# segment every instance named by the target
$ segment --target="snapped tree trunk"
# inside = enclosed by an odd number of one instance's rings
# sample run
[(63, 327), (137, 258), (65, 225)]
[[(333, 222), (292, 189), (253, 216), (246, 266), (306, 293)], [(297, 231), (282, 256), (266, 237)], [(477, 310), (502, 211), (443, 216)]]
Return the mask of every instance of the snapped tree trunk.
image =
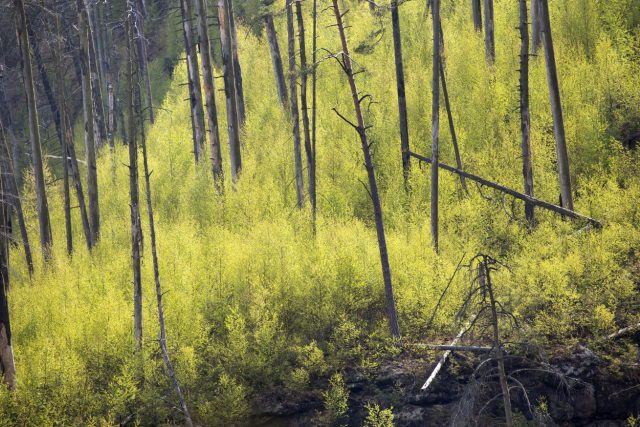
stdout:
[(382, 210), (372, 158), (361, 106), (361, 97), (356, 83), (348, 46), (342, 17), (337, 0), (332, 0), (333, 8), (341, 41), (342, 51), (342, 58), (341, 65), (347, 77), (351, 92), (356, 118), (356, 124), (352, 123), (334, 109), (335, 112), (355, 129), (359, 136), (363, 152), (364, 160), (369, 182), (369, 192), (371, 197), (374, 213), (376, 228), (385, 292), (388, 319), (391, 333), (394, 338), (400, 338), (400, 331), (398, 323), (389, 262), (384, 226)]
[(432, 158), (434, 162), (431, 168), (431, 227), (432, 243), (436, 252), (439, 250), (438, 221), (438, 204), (439, 170), (438, 166), (439, 158), (439, 108), (440, 86), (440, 76), (441, 46), (439, 26), (440, 20), (440, 0), (433, 0), (432, 5), (433, 39), (432, 106)]
[(232, 178), (232, 182), (234, 189), (241, 169), (241, 156), (239, 130), (240, 126), (239, 123), (236, 94), (235, 74), (232, 59), (232, 42), (231, 29), (229, 23), (229, 17), (226, 8), (226, 0), (218, 0), (218, 8), (220, 31), (220, 38), (225, 91), (227, 118), (228, 136), (230, 151), (230, 158)]
[(36, 95), (31, 58), (31, 52), (29, 39), (27, 29), (27, 22), (23, 0), (15, 0), (15, 6), (18, 13), (17, 18), (17, 31), (21, 41), (24, 81), (27, 101), (29, 126), (35, 184), (36, 198), (36, 204), (39, 226), (41, 246), (44, 260), (48, 260), (50, 256), (50, 251), (52, 243), (52, 235), (44, 177), (44, 172), (41, 147), (39, 124)]
[(234, 75), (234, 82), (236, 97), (238, 120), (240, 127), (244, 126), (246, 119), (245, 104), (242, 75), (241, 67), (239, 59), (238, 50), (237, 31), (235, 22), (233, 0), (226, 0), (228, 23), (228, 29), (230, 30), (230, 34), (232, 57), (232, 63)]
[(493, 64), (495, 61), (495, 46), (494, 23), (494, 13), (493, 0), (484, 0), (484, 9), (485, 31), (485, 47), (486, 57), (489, 64)]
[(408, 189), (408, 180), (410, 169), (410, 158), (409, 153), (410, 149), (408, 127), (408, 122), (406, 100), (403, 64), (401, 35), (398, 4), (398, 0), (392, 0), (391, 5), (391, 15), (392, 23), (393, 43), (395, 60), (396, 82), (398, 101), (399, 124), (403, 170), (404, 175), (405, 189)]
[(573, 202), (571, 190), (571, 184), (568, 153), (566, 143), (563, 114), (562, 110), (559, 84), (556, 67), (548, 4), (547, 0), (538, 0), (540, 3), (540, 7), (542, 26), (542, 36), (550, 97), (557, 157), (559, 179), (561, 199), (561, 205), (569, 210), (573, 210)]
[(0, 192), (0, 372), (7, 387), (12, 392), (16, 386), (16, 370), (12, 347), (12, 340), (9, 308), (7, 294), (7, 290), (9, 286), (9, 254), (8, 237), (10, 233), (8, 222), (8, 205), (4, 197), (5, 189), (1, 187)]
[[(530, 135), (530, 119), (529, 96), (529, 38), (526, 0), (519, 0), (520, 14), (520, 35), (521, 41), (520, 64), (520, 101), (521, 135), (521, 144), (523, 167), (524, 191), (526, 195), (533, 197), (534, 193), (533, 168)], [(527, 202), (525, 204), (525, 217), (531, 226), (534, 222), (534, 204)]]
[(301, 0), (296, 0), (296, 11), (298, 27), (301, 77), (300, 96), (304, 137), (304, 143), (307, 159), (308, 187), (310, 204), (312, 211), (312, 228), (315, 229), (315, 212), (313, 212), (316, 201), (316, 179), (314, 167), (314, 153), (312, 149), (311, 140), (307, 98), (308, 78), (309, 71), (306, 56), (306, 42), (305, 31)]
[(297, 203), (298, 208), (302, 208), (304, 204), (304, 186), (301, 147), (298, 101), (297, 88), (297, 69), (295, 53), (295, 35), (293, 13), (293, 0), (285, 0), (287, 19), (288, 50), (289, 64), (289, 72), (291, 115), (293, 133), (294, 151), (294, 160), (296, 187)]
[(275, 27), (272, 14), (268, 14), (264, 16), (265, 28), (269, 45), (272, 60), (277, 91), (281, 105), (286, 109), (288, 108), (288, 97), (281, 56)]
[(195, 0), (200, 46), (200, 52), (203, 75), (205, 98), (205, 104), (207, 111), (208, 121), (209, 139), (211, 152), (212, 170), (214, 181), (219, 191), (223, 190), (223, 174), (219, 134), (217, 113), (215, 97), (215, 88), (212, 67), (212, 55), (209, 37), (207, 18), (207, 7), (206, 0)]
[(194, 156), (197, 163), (200, 159), (205, 141), (205, 134), (204, 113), (202, 103), (202, 97), (197, 54), (193, 40), (193, 34), (191, 26), (192, 15), (189, 0), (180, 0), (183, 28), (183, 32), (187, 65), (190, 99), (194, 148)]
[(472, 4), (472, 13), (474, 25), (475, 30), (479, 32), (483, 31), (482, 30), (482, 20), (481, 1), (483, 0), (471, 0)]
[(542, 28), (540, 8), (540, 0), (531, 0), (531, 49), (533, 56), (537, 55), (538, 49), (542, 40)]
[[(138, 168), (137, 148), (138, 124), (140, 113), (137, 109), (139, 92), (138, 85), (138, 73), (133, 63), (133, 40), (134, 34), (131, 26), (135, 18), (129, 13), (125, 20), (127, 43), (127, 68), (128, 88), (127, 92), (129, 112), (129, 142), (128, 146), (129, 152), (129, 172), (131, 227), (132, 261), (134, 301), (134, 336), (136, 353), (140, 351), (142, 346), (142, 302), (141, 269), (140, 263), (142, 234), (139, 201)], [(126, 3), (131, 4), (131, 0)]]

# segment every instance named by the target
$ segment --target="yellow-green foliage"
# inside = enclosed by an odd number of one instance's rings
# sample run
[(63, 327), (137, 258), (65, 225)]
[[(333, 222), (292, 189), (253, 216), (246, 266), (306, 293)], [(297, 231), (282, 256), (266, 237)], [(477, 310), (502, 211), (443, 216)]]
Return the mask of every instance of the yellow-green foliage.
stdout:
[[(231, 191), (223, 93), (216, 91), (226, 176), (224, 197), (215, 193), (208, 161), (194, 166), (184, 63), (179, 66), (147, 139), (170, 352), (197, 422), (208, 424), (240, 423), (251, 411), (253, 399), (277, 387), (298, 391), (315, 387), (314, 381), (347, 365), (371, 366), (389, 351), (383, 287), (370, 200), (362, 183), (367, 180), (357, 134), (331, 111), (334, 106), (347, 117), (353, 114), (346, 80), (333, 59), (322, 60), (318, 69), (318, 235), (312, 236), (308, 209), (296, 210), (291, 127), (277, 100), (267, 43), (239, 28), (248, 116), (242, 135), (243, 171), (235, 191)], [(471, 195), (463, 197), (456, 177), (441, 172), (441, 254), (433, 253), (429, 231), (429, 171), (414, 162), (408, 196), (403, 187), (389, 13), (371, 16), (367, 6), (349, 2), (349, 40), (353, 50), (364, 42), (373, 45), (352, 56), (367, 71), (358, 75), (359, 90), (371, 94), (373, 102), (365, 107), (382, 200), (401, 330), (408, 341), (439, 333), (448, 335), (466, 287), (462, 274), (457, 276), (430, 330), (425, 325), (461, 256), (485, 251), (509, 266), (493, 278), (499, 298), (521, 319), (527, 335), (541, 342), (590, 337), (639, 319), (629, 308), (638, 278), (640, 185), (636, 154), (623, 151), (615, 139), (617, 127), (639, 123), (638, 15), (628, 15), (632, 1), (567, 0), (552, 3), (552, 18), (577, 210), (603, 221), (604, 229), (595, 231), (537, 208), (538, 226), (529, 232), (523, 222), (523, 206), (493, 193), (470, 184)], [(134, 414), (142, 425), (180, 420), (171, 386), (164, 376), (157, 346), (157, 324), (146, 210), (142, 209), (145, 237), (143, 268), (145, 346), (142, 361), (134, 356), (127, 149), (117, 147), (114, 176), (108, 149), (100, 153), (99, 172), (102, 236), (91, 255), (84, 247), (78, 215), (74, 208), (74, 255), (65, 255), (62, 200), (59, 184), (50, 184), (49, 198), (54, 230), (54, 256), (45, 268), (36, 252), (36, 272), (30, 280), (19, 247), (12, 249), (10, 302), (19, 387), (13, 395), (0, 390), (0, 425), (113, 425)], [(474, 32), (467, 6), (462, 2), (443, 2), (447, 79), (465, 169), (516, 189), (522, 188), (517, 84), (519, 52), (517, 1), (496, 0), (496, 64), (487, 67), (481, 37)], [(410, 133), (413, 150), (430, 154), (431, 24), (423, 18), (423, 2), (403, 2), (401, 9)], [(543, 57), (531, 59), (532, 138), (536, 196), (551, 201), (559, 199), (554, 144)], [(320, 14), (318, 45), (335, 53), (340, 48), (331, 13)], [(35, 247), (38, 239), (30, 180), (26, 179), (25, 196), (30, 236)], [(441, 160), (453, 164), (450, 136), (443, 121)], [(277, 17), (282, 46), (286, 46), (283, 17)], [(382, 37), (370, 34), (384, 27)]]

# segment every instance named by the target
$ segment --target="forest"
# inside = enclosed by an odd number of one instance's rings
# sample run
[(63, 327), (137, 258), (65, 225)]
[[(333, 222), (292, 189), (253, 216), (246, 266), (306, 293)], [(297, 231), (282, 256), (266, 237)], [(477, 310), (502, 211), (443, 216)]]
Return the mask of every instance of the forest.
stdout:
[(0, 426), (601, 426), (640, 427), (640, 0), (0, 0)]

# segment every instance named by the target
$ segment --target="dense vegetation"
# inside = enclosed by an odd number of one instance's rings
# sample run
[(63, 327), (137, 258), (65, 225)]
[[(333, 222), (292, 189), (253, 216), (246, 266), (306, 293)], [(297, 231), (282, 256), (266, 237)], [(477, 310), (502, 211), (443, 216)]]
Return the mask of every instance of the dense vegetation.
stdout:
[[(353, 110), (346, 79), (333, 59), (323, 59), (318, 68), (318, 232), (312, 233), (309, 209), (297, 210), (290, 120), (278, 101), (266, 39), (241, 26), (239, 41), (248, 118), (242, 130), (243, 168), (235, 189), (230, 186), (227, 143), (222, 144), (226, 181), (223, 195), (216, 191), (208, 162), (194, 163), (184, 62), (175, 66), (171, 83), (163, 81), (161, 56), (151, 66), (154, 89), (169, 84), (153, 125), (146, 130), (169, 348), (195, 422), (205, 425), (245, 424), (263, 397), (275, 392), (290, 396), (305, 393), (324, 394), (326, 403), (340, 398), (340, 373), (346, 368), (370, 369), (403, 351), (390, 340), (373, 218), (357, 133), (332, 112), (332, 107), (349, 117)], [(384, 7), (372, 14), (367, 5), (348, 1), (348, 36), (356, 63), (366, 71), (357, 76), (359, 88), (372, 96), (365, 110), (380, 189), (403, 345), (453, 337), (459, 327), (454, 319), (468, 286), (468, 276), (457, 274), (431, 325), (427, 322), (459, 262), (485, 252), (506, 265), (493, 276), (498, 297), (521, 322), (517, 334), (542, 347), (553, 349), (587, 341), (598, 347), (597, 338), (640, 320), (638, 292), (640, 281), (640, 174), (637, 151), (623, 147), (622, 140), (640, 130), (640, 11), (637, 0), (567, 0), (550, 2), (576, 210), (604, 223), (598, 230), (538, 208), (536, 226), (527, 227), (522, 203), (469, 183), (469, 195), (462, 193), (458, 177), (442, 172), (440, 186), (440, 251), (433, 252), (429, 230), (429, 171), (413, 161), (408, 192), (404, 186), (399, 140), (390, 16)], [(46, 169), (53, 236), (53, 257), (45, 264), (34, 250), (36, 270), (30, 278), (20, 247), (12, 247), (10, 301), (18, 386), (13, 394), (0, 387), (0, 425), (112, 425), (133, 416), (141, 425), (181, 423), (171, 384), (165, 377), (157, 343), (157, 323), (151, 256), (145, 219), (143, 263), (144, 350), (141, 357), (134, 353), (127, 147), (117, 143), (113, 156), (105, 146), (99, 154), (98, 167), (102, 222), (100, 241), (91, 252), (79, 244), (71, 257), (66, 254), (62, 192), (52, 169)], [(517, 1), (496, 0), (496, 62), (486, 64), (482, 36), (475, 32), (466, 2), (444, 0), (442, 12), (447, 80), (465, 170), (518, 190), (522, 187), (518, 85), (519, 50)], [(429, 155), (431, 134), (431, 22), (424, 17), (424, 2), (408, 1), (400, 6), (412, 150)], [(532, 140), (536, 196), (555, 203), (559, 193), (544, 58), (532, 58), (530, 72)], [(319, 58), (341, 51), (332, 13), (319, 13)], [(24, 202), (30, 235), (38, 236), (32, 176), (28, 170), (24, 174)], [(455, 164), (447, 126), (441, 124), (441, 162)], [(625, 364), (632, 348), (600, 349)], [(83, 242), (80, 217), (73, 211), (74, 240)], [(286, 46), (284, 16), (276, 16), (281, 46)], [(226, 114), (219, 114), (220, 130), (226, 130)], [(218, 111), (225, 111), (224, 97), (218, 96)], [(310, 2), (303, 3), (310, 23)]]

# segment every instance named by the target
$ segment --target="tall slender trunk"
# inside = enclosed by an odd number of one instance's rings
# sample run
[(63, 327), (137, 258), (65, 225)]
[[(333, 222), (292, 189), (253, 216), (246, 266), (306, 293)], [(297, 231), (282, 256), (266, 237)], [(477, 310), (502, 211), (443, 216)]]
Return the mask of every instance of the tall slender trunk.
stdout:
[(272, 14), (268, 14), (264, 16), (265, 25), (265, 29), (267, 36), (273, 65), (277, 91), (280, 102), (286, 110), (288, 107), (288, 97), (281, 56), (275, 27)]
[(86, 21), (88, 29), (89, 49), (88, 49), (90, 69), (91, 86), (94, 112), (93, 113), (95, 122), (94, 126), (96, 146), (97, 151), (108, 142), (104, 110), (104, 105), (102, 93), (102, 83), (104, 82), (100, 67), (100, 60), (97, 50), (97, 41), (94, 35), (95, 29), (95, 22), (92, 17), (94, 9), (90, 6), (91, 0), (85, 0), (84, 2), (87, 20)]
[(146, 7), (144, 1), (141, 1), (141, 13), (136, 10), (135, 17), (136, 18), (134, 30), (137, 48), (137, 55), (139, 67), (145, 88), (146, 102), (146, 108), (148, 111), (149, 117), (149, 121), (152, 125), (155, 120), (155, 113), (153, 105), (153, 100), (150, 77), (149, 75), (147, 53), (147, 40), (144, 34), (144, 17), (146, 17)]
[(212, 67), (212, 56), (207, 23), (207, 7), (206, 0), (195, 0), (196, 11), (197, 17), (201, 60), (203, 75), (205, 98), (205, 105), (207, 110), (210, 147), (211, 151), (212, 169), (214, 181), (219, 191), (223, 190), (223, 174), (219, 134), (217, 113), (215, 97), (215, 88)]
[(391, 333), (394, 338), (400, 338), (400, 331), (398, 323), (389, 262), (384, 227), (382, 210), (369, 143), (361, 107), (360, 95), (356, 83), (343, 23), (342, 16), (338, 4), (338, 0), (332, 0), (334, 13), (342, 45), (342, 66), (348, 80), (357, 121), (355, 127), (360, 138), (369, 184), (369, 190), (373, 206), (380, 257), (385, 290), (388, 319)]
[(439, 120), (440, 74), (441, 46), (439, 26), (440, 20), (440, 0), (433, 0), (432, 5), (433, 41), (432, 106), (432, 159), (433, 161), (431, 169), (431, 228), (432, 242), (436, 252), (439, 250), (439, 238), (438, 233), (439, 225), (438, 221), (439, 177), (439, 170), (438, 166), (439, 158)]
[(36, 194), (36, 203), (39, 225), (40, 239), (43, 256), (45, 260), (49, 259), (52, 242), (52, 234), (46, 193), (40, 137), (39, 122), (36, 96), (31, 59), (31, 52), (27, 28), (27, 22), (23, 0), (15, 0), (15, 7), (18, 12), (17, 23), (18, 34), (21, 40), (24, 79), (29, 115), (29, 125)]
[(540, 6), (540, 0), (531, 0), (531, 49), (533, 56), (537, 55), (538, 48), (542, 40), (542, 28)]
[(297, 86), (297, 69), (295, 53), (295, 36), (293, 12), (293, 0), (285, 0), (287, 19), (288, 50), (289, 64), (290, 99), (291, 109), (291, 118), (293, 131), (295, 176), (296, 184), (297, 206), (301, 209), (304, 204), (304, 185), (302, 161), (300, 131)]
[(482, 20), (481, 1), (483, 0), (471, 0), (472, 4), (472, 15), (473, 19), (474, 27), (476, 31), (481, 32), (482, 30)]
[(556, 65), (550, 21), (548, 4), (547, 0), (538, 0), (540, 3), (540, 7), (542, 27), (542, 38), (546, 65), (551, 107), (552, 112), (554, 133), (556, 144), (557, 159), (561, 198), (561, 206), (565, 207), (570, 210), (573, 210), (573, 202), (571, 190), (571, 185), (569, 161), (566, 142), (564, 123)]
[(484, 0), (484, 9), (485, 31), (485, 47), (486, 57), (489, 64), (493, 64), (495, 61), (495, 45), (494, 22), (494, 11), (493, 0)]
[(227, 12), (230, 34), (234, 80), (239, 126), (243, 127), (246, 120), (245, 103), (241, 66), (239, 60), (238, 49), (237, 32), (234, 14), (233, 0), (226, 0)]
[[(521, 50), (520, 55), (520, 104), (521, 126), (521, 145), (523, 165), (524, 191), (526, 195), (533, 197), (534, 193), (533, 168), (530, 135), (530, 119), (529, 96), (529, 39), (527, 9), (526, 0), (519, 0)], [(534, 205), (527, 202), (525, 205), (525, 216), (530, 225), (534, 223)]]
[(94, 127), (93, 106), (94, 102), (92, 88), (92, 83), (90, 77), (91, 71), (89, 54), (90, 36), (87, 20), (86, 11), (84, 7), (83, 0), (77, 0), (77, 6), (79, 18), (79, 27), (80, 41), (79, 52), (82, 74), (82, 89), (85, 144), (87, 168), (88, 175), (87, 182), (88, 187), (89, 217), (91, 236), (91, 242), (90, 247), (94, 246), (98, 239), (100, 231), (100, 217), (98, 191), (95, 136)]
[(15, 135), (11, 111), (6, 96), (4, 73), (5, 69), (5, 61), (4, 54), (1, 55), (2, 61), (0, 64), (0, 120), (4, 125), (5, 131), (8, 135), (11, 146), (11, 155), (12, 165), (15, 171), (19, 168), (19, 148), (17, 139)]
[(180, 0), (185, 46), (185, 51), (187, 63), (189, 85), (193, 135), (194, 143), (194, 156), (197, 163), (200, 159), (205, 141), (205, 132), (204, 115), (198, 62), (196, 49), (192, 38), (193, 34), (191, 26), (192, 15), (189, 0)]
[[(313, 215), (313, 210), (315, 205), (316, 191), (316, 178), (314, 168), (314, 153), (312, 149), (311, 140), (307, 98), (308, 80), (309, 69), (308, 68), (306, 54), (306, 42), (304, 22), (301, 0), (296, 0), (296, 10), (298, 29), (301, 77), (300, 96), (305, 149), (307, 160), (308, 186), (310, 205), (312, 212), (312, 223), (315, 219), (315, 215)], [(312, 228), (315, 229), (315, 224), (312, 224)]]
[(232, 178), (232, 182), (234, 189), (242, 166), (239, 131), (240, 127), (238, 115), (238, 106), (236, 94), (235, 74), (232, 59), (232, 40), (231, 29), (229, 23), (229, 17), (226, 7), (226, 0), (218, 0), (218, 8), (220, 31), (220, 37), (226, 102), (227, 118), (228, 136), (230, 151), (230, 158)]
[[(316, 133), (317, 121), (317, 75), (316, 71), (317, 63), (317, 0), (313, 0), (313, 8), (312, 17), (313, 21), (312, 28), (312, 120), (311, 141), (313, 156), (312, 169), (313, 167), (312, 175), (316, 177), (317, 154), (316, 145), (316, 141), (317, 137)], [(312, 209), (312, 222), (314, 236), (317, 231), (317, 182), (314, 188), (314, 196), (311, 201)]]
[(0, 188), (0, 193), (0, 372), (3, 376), (3, 380), (9, 390), (12, 391), (16, 388), (16, 370), (12, 347), (12, 339), (9, 308), (7, 294), (7, 290), (9, 286), (9, 256), (8, 235), (10, 234), (8, 222), (9, 222), (8, 205), (4, 197), (4, 188)]
[[(125, 20), (127, 43), (127, 67), (128, 89), (127, 93), (129, 113), (129, 142), (128, 146), (129, 154), (130, 213), (131, 217), (131, 234), (134, 304), (134, 336), (136, 352), (140, 352), (142, 345), (143, 324), (142, 319), (142, 300), (141, 267), (140, 263), (142, 234), (139, 201), (137, 142), (140, 113), (137, 109), (139, 94), (139, 87), (137, 83), (139, 75), (138, 71), (134, 65), (133, 42), (134, 34), (131, 27), (134, 20), (130, 13)], [(129, 0), (127, 4), (133, 3)]]
[(397, 93), (401, 147), (403, 169), (405, 190), (408, 190), (408, 181), (410, 169), (410, 157), (409, 153), (410, 149), (409, 139), (408, 124), (403, 63), (400, 23), (398, 5), (398, 0), (392, 0), (391, 5), (392, 28), (395, 63)]
[(3, 147), (0, 147), (0, 158), (1, 178), (0, 183), (3, 187), (3, 193), (7, 201), (13, 208), (18, 220), (25, 256), (25, 260), (28, 267), (29, 274), (32, 275), (34, 271), (33, 262), (26, 224), (23, 212), (22, 205), (15, 176), (15, 170), (11, 158), (10, 150), (5, 137), (5, 133), (2, 121), (0, 117), (0, 143)]

